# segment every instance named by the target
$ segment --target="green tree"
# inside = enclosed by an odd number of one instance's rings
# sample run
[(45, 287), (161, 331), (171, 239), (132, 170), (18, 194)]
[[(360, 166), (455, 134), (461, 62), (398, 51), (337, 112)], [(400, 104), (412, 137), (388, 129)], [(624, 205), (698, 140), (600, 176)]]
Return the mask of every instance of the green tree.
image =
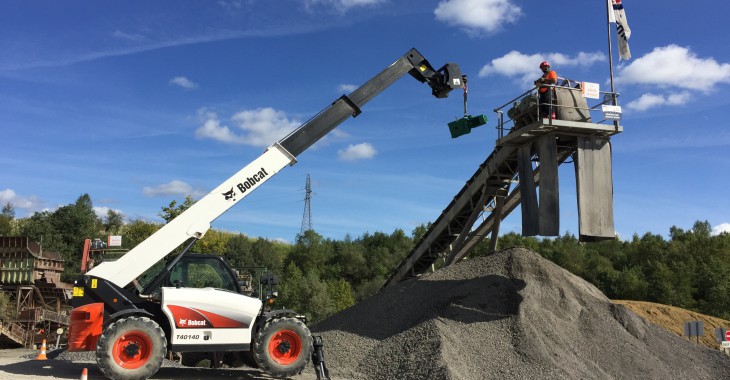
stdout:
[(15, 213), (14, 206), (8, 201), (3, 207), (0, 216), (0, 236), (9, 236), (13, 234), (13, 222), (15, 218)]
[(80, 266), (80, 257), (84, 240), (88, 238), (92, 238), (99, 232), (97, 227), (100, 223), (94, 212), (92, 202), (88, 194), (82, 194), (74, 204), (63, 206), (52, 212), (47, 212), (36, 213), (21, 224), (20, 234), (42, 243), (44, 249), (58, 252), (64, 260), (64, 272), (61, 279), (66, 282), (71, 282), (79, 272)]
[(327, 283), (328, 292), (331, 298), (334, 313), (341, 311), (354, 305), (356, 303), (352, 293), (352, 288), (349, 282), (348, 282), (343, 279)]
[(313, 271), (321, 272), (326, 261), (325, 250), (325, 241), (322, 236), (318, 234), (313, 230), (309, 230), (297, 235), (296, 243), (291, 253), (287, 259), (287, 263), (293, 262), (306, 273)]
[(17, 317), (14, 312), (15, 310), (15, 306), (10, 300), (8, 293), (0, 292), (0, 322), (4, 322)]
[(643, 272), (639, 268), (633, 267), (626, 268), (619, 272), (616, 286), (615, 299), (634, 300), (648, 300), (649, 284), (643, 277)]
[(337, 278), (345, 279), (356, 287), (368, 280), (365, 269), (368, 265), (365, 252), (363, 246), (352, 241), (346, 242), (334, 242), (334, 255), (329, 262), (330, 266), (334, 267), (338, 270), (332, 274), (332, 279)]
[(431, 226), (432, 225), (430, 222), (427, 224), (422, 224), (414, 228), (411, 233), (411, 236), (414, 242), (418, 242), (426, 233)]
[(80, 269), (80, 258), (83, 245), (85, 239), (94, 237), (98, 232), (96, 228), (99, 221), (94, 211), (91, 199), (88, 194), (82, 194), (74, 204), (60, 207), (51, 216), (51, 222), (53, 229), (57, 232), (61, 239), (58, 250), (64, 259), (64, 274), (67, 282), (71, 282)]
[(198, 240), (194, 249), (196, 253), (219, 254), (223, 254), (226, 248), (227, 242), (232, 234), (214, 230), (209, 230), (202, 239)]
[(183, 203), (178, 205), (176, 200), (171, 201), (168, 206), (162, 208), (161, 212), (158, 215), (162, 218), (168, 223), (176, 217), (185, 211), (192, 206), (195, 202), (190, 195), (187, 195)]
[(129, 223), (125, 224), (119, 229), (119, 233), (123, 236), (123, 247), (127, 249), (131, 249), (146, 239), (162, 227), (160, 224), (140, 220), (136, 220)]
[(117, 234), (121, 228), (124, 224), (124, 215), (120, 212), (109, 209), (104, 219), (104, 225), (105, 231), (109, 234)]
[(231, 266), (236, 268), (251, 267), (256, 266), (252, 257), (251, 256), (251, 249), (253, 240), (242, 234), (238, 234), (228, 239), (224, 253), (224, 256)]
[(15, 209), (12, 203), (8, 201), (3, 207), (1, 213), (1, 215), (10, 217), (11, 218), (15, 218)]
[(510, 232), (503, 235), (499, 236), (498, 243), (498, 250), (515, 247), (521, 247), (529, 249), (535, 252), (538, 252), (538, 241), (533, 237), (524, 237), (517, 233), (513, 232)]

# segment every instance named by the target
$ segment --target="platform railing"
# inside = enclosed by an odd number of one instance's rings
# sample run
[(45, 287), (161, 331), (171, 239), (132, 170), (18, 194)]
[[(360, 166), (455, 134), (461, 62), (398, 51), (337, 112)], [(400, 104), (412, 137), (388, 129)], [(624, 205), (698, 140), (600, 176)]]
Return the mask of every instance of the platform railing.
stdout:
[(505, 131), (509, 132), (542, 119), (553, 120), (554, 116), (560, 114), (560, 110), (570, 108), (588, 113), (591, 117), (593, 123), (600, 124), (614, 121), (604, 119), (601, 106), (612, 104), (614, 97), (618, 99), (618, 93), (599, 91), (600, 98), (595, 104), (582, 107), (572, 105), (560, 104), (555, 100), (555, 88), (575, 92), (575, 96), (583, 96), (582, 83), (571, 79), (558, 77), (558, 84), (542, 86), (548, 87), (549, 101), (553, 110), (558, 112), (548, 112), (546, 117), (541, 118), (540, 111), (540, 105), (539, 87), (534, 87), (509, 100), (504, 104), (494, 109), (497, 114), (497, 127), (498, 139), (504, 137)]

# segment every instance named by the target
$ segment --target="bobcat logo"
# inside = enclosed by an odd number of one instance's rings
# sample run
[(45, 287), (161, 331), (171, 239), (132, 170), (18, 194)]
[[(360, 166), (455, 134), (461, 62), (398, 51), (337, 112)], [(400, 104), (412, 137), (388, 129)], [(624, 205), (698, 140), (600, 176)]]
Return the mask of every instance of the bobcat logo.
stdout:
[(231, 190), (228, 191), (224, 193), (221, 194), (224, 195), (226, 201), (227, 200), (231, 200), (235, 201), (235, 198), (236, 194), (233, 188), (232, 186)]
[(179, 320), (179, 325), (182, 326), (186, 326), (186, 324), (187, 320), (183, 318)]

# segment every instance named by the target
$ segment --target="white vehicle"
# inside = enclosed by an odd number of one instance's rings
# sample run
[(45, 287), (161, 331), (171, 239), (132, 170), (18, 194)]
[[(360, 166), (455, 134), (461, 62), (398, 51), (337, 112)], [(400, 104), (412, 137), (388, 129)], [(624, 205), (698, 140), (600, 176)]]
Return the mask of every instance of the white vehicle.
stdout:
[[(102, 263), (78, 278), (75, 283), (68, 342), (70, 351), (96, 351), (97, 365), (107, 377), (115, 379), (144, 379), (156, 374), (168, 352), (222, 352), (252, 354), (255, 364), (275, 377), (287, 377), (301, 372), (309, 361), (313, 351), (313, 340), (304, 317), (291, 310), (264, 311), (262, 300), (242, 294), (235, 274), (221, 257), (186, 254), (196, 240), (203, 237), (213, 221), (285, 167), (296, 163), (297, 156), (345, 120), (360, 113), (360, 107), (407, 73), (430, 86), (433, 96), (444, 99), (452, 89), (461, 88), (463, 79), (458, 65), (451, 63), (436, 71), (417, 50), (412, 49), (399, 59), (352, 93), (341, 97), (290, 134), (267, 149), (263, 154), (116, 261)], [(185, 248), (165, 266), (146, 287), (139, 287), (136, 279), (187, 241)], [(208, 268), (205, 273), (216, 273), (215, 282), (199, 288), (194, 287), (190, 275), (204, 267)]]

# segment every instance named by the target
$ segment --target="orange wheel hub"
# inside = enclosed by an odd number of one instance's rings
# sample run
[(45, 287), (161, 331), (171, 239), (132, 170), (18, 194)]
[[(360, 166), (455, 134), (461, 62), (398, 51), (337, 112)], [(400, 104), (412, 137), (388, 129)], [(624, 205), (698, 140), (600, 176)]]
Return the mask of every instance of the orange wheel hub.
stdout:
[(279, 365), (288, 365), (296, 361), (302, 350), (302, 341), (299, 335), (290, 330), (280, 330), (269, 340), (268, 349), (270, 355)]
[(118, 338), (114, 343), (112, 350), (112, 355), (115, 362), (122, 367), (126, 369), (135, 369), (144, 365), (150, 358), (152, 350), (152, 341), (148, 335), (140, 331), (129, 331)]

